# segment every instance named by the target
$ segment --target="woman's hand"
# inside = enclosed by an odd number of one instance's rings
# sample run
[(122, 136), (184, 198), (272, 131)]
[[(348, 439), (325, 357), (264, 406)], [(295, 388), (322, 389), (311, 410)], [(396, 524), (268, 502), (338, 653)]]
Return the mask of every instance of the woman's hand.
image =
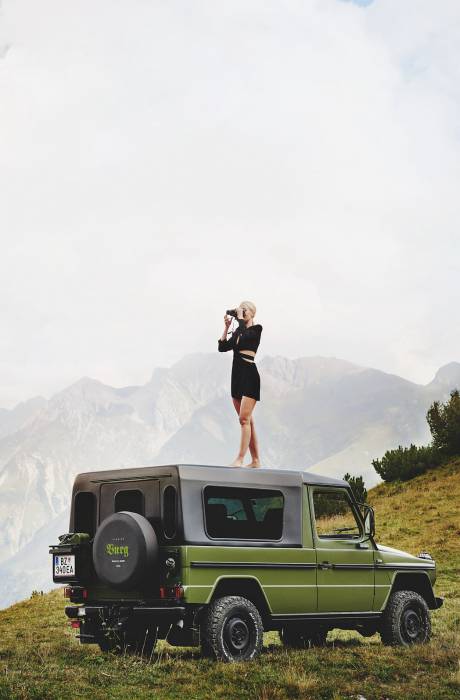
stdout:
[(228, 317), (225, 313), (224, 318), (224, 324), (227, 331), (232, 321), (232, 319), (229, 315)]
[(243, 311), (243, 307), (239, 306), (238, 308), (237, 306), (237, 318), (240, 319), (245, 320), (244, 317)]

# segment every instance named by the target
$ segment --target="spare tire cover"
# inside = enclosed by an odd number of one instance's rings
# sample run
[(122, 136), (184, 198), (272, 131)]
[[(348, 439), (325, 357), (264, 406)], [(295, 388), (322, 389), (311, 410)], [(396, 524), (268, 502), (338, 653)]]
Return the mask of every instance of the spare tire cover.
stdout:
[(154, 529), (146, 518), (136, 513), (125, 511), (120, 511), (110, 516), (103, 521), (96, 532), (93, 545), (93, 561), (96, 573), (99, 579), (110, 586), (123, 590), (151, 584), (155, 565), (158, 555), (158, 542)]

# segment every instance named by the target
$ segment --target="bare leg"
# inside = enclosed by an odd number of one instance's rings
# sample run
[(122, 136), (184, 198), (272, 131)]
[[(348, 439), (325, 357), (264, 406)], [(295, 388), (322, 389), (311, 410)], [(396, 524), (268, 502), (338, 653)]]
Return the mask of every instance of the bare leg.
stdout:
[[(233, 404), (238, 415), (239, 417), (241, 405), (241, 399), (237, 399), (232, 397)], [(231, 464), (227, 466), (234, 466), (234, 463)]]
[(260, 467), (259, 447), (253, 418), (251, 415), (251, 437), (249, 445), (249, 449), (251, 454), (252, 461), (248, 464), (244, 466), (251, 467)]
[(236, 399), (232, 397), (233, 404), (238, 415), (239, 415), (241, 403), (241, 399)]
[(250, 397), (242, 396), (239, 416), (239, 420), (241, 427), (241, 436), (239, 453), (236, 459), (228, 466), (243, 466), (243, 461), (248, 448), (251, 437), (251, 417), (252, 411), (256, 403), (256, 400)]

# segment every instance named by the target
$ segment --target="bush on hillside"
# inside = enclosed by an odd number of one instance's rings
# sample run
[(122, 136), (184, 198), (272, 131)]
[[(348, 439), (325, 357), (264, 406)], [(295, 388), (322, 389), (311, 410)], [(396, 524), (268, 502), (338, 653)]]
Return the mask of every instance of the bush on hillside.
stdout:
[(373, 459), (372, 465), (384, 481), (407, 480), (425, 472), (429, 469), (440, 465), (446, 457), (456, 456), (460, 455), (460, 395), (458, 389), (451, 391), (449, 400), (444, 404), (434, 401), (426, 415), (432, 436), (432, 442), (427, 446), (418, 447), (412, 443), (409, 448), (400, 446), (396, 449), (387, 451), (381, 459)]
[(432, 436), (432, 446), (446, 456), (453, 456), (460, 455), (460, 396), (458, 388), (450, 392), (450, 399), (445, 404), (435, 401), (427, 412), (427, 419)]
[(381, 477), (385, 481), (389, 482), (397, 480), (405, 481), (425, 472), (429, 469), (439, 465), (441, 461), (441, 455), (439, 451), (431, 445), (419, 447), (412, 443), (409, 448), (400, 446), (396, 449), (387, 451), (381, 459), (375, 459), (371, 462), (376, 471)]
[(367, 490), (365, 487), (364, 481), (362, 476), (351, 476), (348, 472), (343, 477), (350, 485), (356, 500), (361, 503), (365, 503), (367, 499)]

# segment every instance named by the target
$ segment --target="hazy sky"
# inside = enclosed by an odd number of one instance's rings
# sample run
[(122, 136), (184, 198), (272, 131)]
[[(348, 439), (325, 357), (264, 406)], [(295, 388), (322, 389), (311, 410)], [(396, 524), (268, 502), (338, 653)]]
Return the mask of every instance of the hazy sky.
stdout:
[(37, 394), (49, 395), (85, 374), (117, 386), (146, 382), (155, 366), (168, 366), (189, 352), (216, 352), (225, 309), (247, 299), (255, 301), (264, 330), (258, 356), (336, 356), (426, 383), (441, 364), (460, 359), (460, 231), (460, 3), (456, 0), (359, 0), (272, 0), (129, 0), (3, 0), (0, 11), (0, 406), (8, 406)]

